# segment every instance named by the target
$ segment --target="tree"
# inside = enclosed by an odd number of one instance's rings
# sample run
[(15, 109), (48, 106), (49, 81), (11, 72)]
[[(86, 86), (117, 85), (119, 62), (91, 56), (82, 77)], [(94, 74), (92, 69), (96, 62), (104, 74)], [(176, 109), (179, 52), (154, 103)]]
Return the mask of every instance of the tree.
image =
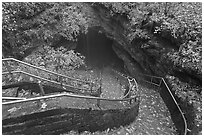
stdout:
[(60, 47), (56, 49), (53, 48), (48, 46), (43, 46), (41, 48), (25, 58), (25, 61), (36, 66), (41, 66), (39, 67), (45, 68), (54, 72), (65, 74), (66, 71), (75, 70), (75, 69), (81, 67), (79, 66), (85, 65), (84, 58), (86, 58), (79, 53), (75, 53), (73, 50), (69, 50), (69, 51), (63, 47)]
[(82, 3), (34, 3), (30, 2), (26, 3), (10, 2), (6, 2), (2, 4), (3, 9), (2, 14), (3, 22), (2, 20), (3, 28), (2, 26), (3, 36), (3, 53), (5, 57), (10, 56), (20, 59), (22, 59), (31, 53), (33, 50), (42, 45), (46, 45), (51, 46), (52, 42), (57, 40), (62, 37), (66, 38), (67, 40), (76, 41), (77, 37), (80, 33), (86, 33), (89, 26), (97, 24), (90, 18), (91, 17), (86, 15), (90, 12), (86, 5)]

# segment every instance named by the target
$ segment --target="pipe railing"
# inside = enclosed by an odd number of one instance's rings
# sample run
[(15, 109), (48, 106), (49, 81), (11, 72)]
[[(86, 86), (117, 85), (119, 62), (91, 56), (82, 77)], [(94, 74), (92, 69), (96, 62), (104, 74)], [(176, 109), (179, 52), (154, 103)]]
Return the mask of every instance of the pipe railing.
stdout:
[[(28, 76), (32, 76), (40, 80), (40, 79), (44, 81), (53, 83), (59, 85), (64, 88), (65, 87), (73, 88), (76, 89), (86, 91), (90, 91), (91, 93), (98, 90), (101, 87), (98, 87), (97, 83), (96, 83), (89, 81), (85, 81), (77, 79), (67, 76), (50, 71), (24, 62), (13, 58), (5, 58), (7, 59), (2, 59), (3, 63), (5, 63), (5, 66), (8, 72), (3, 72), (3, 74), (6, 73), (11, 75), (12, 80), (14, 80), (14, 76), (12, 75), (15, 71), (18, 73), (24, 74)], [(10, 67), (9, 62), (19, 63), (20, 64), (15, 64), (16, 67), (16, 65), (20, 65), (22, 64), (26, 66), (24, 67), (28, 67), (26, 70), (26, 72), (24, 68), (20, 67), (20, 71), (16, 68), (13, 69), (13, 66), (11, 66)], [(38, 70), (36, 71), (29, 71), (28, 68), (30, 67), (36, 69)], [(39, 74), (39, 70), (47, 73), (43, 74)], [(53, 77), (50, 76), (53, 75), (57, 76), (57, 79), (54, 79), (53, 81)], [(33, 75), (32, 74), (32, 73), (36, 74), (37, 71), (37, 75)], [(48, 73), (47, 75), (45, 74)], [(17, 71), (15, 70), (17, 69)], [(25, 71), (22, 71), (23, 70)]]
[[(140, 74), (138, 75), (145, 77), (143, 76), (148, 77), (151, 79), (150, 81), (146, 80), (142, 80), (148, 83), (156, 86), (161, 87), (162, 82), (164, 83), (165, 87), (173, 100), (181, 115), (184, 123), (184, 131), (183, 129), (184, 133), (182, 134), (186, 135), (187, 133), (188, 127), (187, 129), (187, 124), (185, 116), (182, 114), (184, 114), (178, 104), (172, 93), (165, 80), (164, 79), (164, 78), (156, 76), (153, 76), (145, 74)], [(158, 79), (159, 81), (159, 85), (158, 83), (154, 83), (153, 80), (154, 79)]]
[[(135, 78), (132, 77), (124, 74), (114, 69), (111, 70), (127, 80), (129, 85), (129, 91), (122, 97), (125, 98), (130, 95), (131, 95), (132, 92), (134, 94), (136, 92), (139, 94), (140, 97), (139, 87), (138, 89), (138, 84)], [(133, 85), (132, 83), (133, 80)], [(135, 89), (136, 91), (134, 91)]]
[(27, 98), (25, 98), (13, 97), (2, 97), (2, 100), (23, 100)]
[(137, 100), (135, 102), (139, 101), (138, 100), (138, 97), (140, 97), (136, 95), (129, 98), (121, 99), (114, 99), (104, 98), (98, 97), (88, 96), (78, 95), (66, 93), (59, 93), (61, 94), (57, 94), (51, 95), (43, 96), (31, 98), (19, 100), (7, 102), (3, 102), (2, 105), (8, 105), (12, 104), (25, 102), (34, 101), (45, 99), (60, 97), (66, 96), (67, 97), (79, 98), (88, 99), (100, 100), (111, 101), (129, 101), (135, 99), (133, 100)]
[[(161, 77), (148, 75), (146, 74), (138, 74), (142, 77), (149, 77), (150, 79), (150, 81), (143, 79), (141, 80), (143, 81), (156, 86), (160, 87), (161, 85), (162, 79), (164, 78)], [(158, 79), (159, 81), (159, 83), (152, 82), (155, 80), (153, 79)]]
[[(129, 91), (125, 94), (123, 98), (125, 98), (131, 95), (131, 94), (139, 91), (137, 85), (137, 84), (134, 78), (132, 79), (128, 78), (127, 81), (128, 79), (129, 87)], [(132, 85), (132, 80), (134, 82)], [(135, 88), (136, 86), (136, 92), (135, 90), (134, 86)]]
[[(134, 99), (136, 103), (137, 100), (138, 102), (138, 97), (140, 96), (136, 95), (129, 98), (117, 99), (111, 99), (98, 97), (88, 96), (79, 95), (67, 94), (63, 93), (63, 94), (50, 95), (39, 97), (30, 98), (28, 99), (18, 100), (18, 98), (15, 99), (18, 101), (14, 101), (6, 102), (2, 103), (2, 105), (5, 105), (18, 103), (32, 101), (38, 100), (51, 98), (56, 97), (60, 97), (65, 96), (77, 98), (92, 99), (96, 99), (98, 101), (102, 100), (111, 101), (130, 101)], [(12, 71), (10, 72), (6, 72), (2, 73), (2, 75), (17, 73), (21, 73), (29, 76), (32, 77), (42, 80), (47, 81), (52, 83), (57, 84), (61, 86), (61, 83), (60, 83), (46, 79), (42, 78), (38, 76), (36, 76), (32, 74), (26, 73), (28, 72), (18, 71)], [(4, 99), (5, 99), (10, 97), (4, 97)], [(62, 86), (68, 86), (66, 85), (62, 84), (64, 85)], [(69, 84), (68, 87), (70, 87)], [(75, 88), (74, 86), (73, 88)]]
[[(101, 105), (100, 104), (100, 100), (113, 101), (129, 101), (131, 102), (134, 98), (135, 102), (139, 102), (140, 96), (140, 92), (139, 95), (135, 95), (128, 98), (118, 99), (109, 99), (105, 98), (88, 96), (76, 95), (65, 93), (61, 94), (58, 94), (45, 96), (37, 97), (26, 99), (13, 99), (16, 101), (4, 102), (3, 101), (2, 105), (6, 105), (18, 103), (33, 101), (44, 99), (52, 98), (57, 97), (64, 97), (62, 96), (77, 98), (89, 99), (93, 99), (97, 100), (97, 104)], [(142, 80), (153, 85), (160, 87), (162, 82), (163, 82), (165, 86), (175, 103), (182, 116), (184, 123), (184, 133), (186, 136), (187, 132), (187, 125), (186, 120), (178, 104), (165, 81), (162, 77), (153, 76), (144, 74), (139, 74), (150, 78), (150, 81), (146, 80)], [(87, 83), (92, 83), (90, 82), (84, 81), (77, 79), (72, 78), (64, 75), (60, 74), (38, 67), (32, 65), (12, 58), (8, 58), (6, 59), (2, 59), (2, 61), (14, 61), (23, 64), (27, 66), (41, 70), (52, 74), (67, 78)], [(43, 80), (49, 82), (54, 83), (60, 85), (62, 85), (62, 83), (57, 82), (46, 79), (23, 71), (13, 71), (9, 70), (9, 72), (4, 72), (2, 73), (3, 75), (16, 73), (20, 73)], [(130, 85), (131, 85), (130, 81), (132, 81), (129, 79), (133, 79), (138, 91), (139, 93), (138, 86), (138, 85), (135, 79), (134, 78), (121, 73), (115, 70), (113, 70), (117, 73), (128, 80), (129, 84)], [(160, 79), (160, 80), (159, 84), (152, 81), (156, 78), (156, 79)], [(130, 89), (128, 94), (130, 94), (131, 90)], [(63, 86), (67, 86), (68, 85), (63, 84)], [(5, 100), (8, 97), (4, 97)], [(70, 86), (68, 84), (69, 88)], [(79, 89), (81, 89), (80, 87)]]
[[(75, 78), (70, 77), (65, 75), (50, 71), (51, 70), (44, 69), (30, 64), (13, 58), (6, 58), (1, 60), (3, 61), (1, 62), (6, 62), (11, 61), (22, 64), (29, 67), (39, 70), (46, 72), (50, 74), (57, 75), (58, 77), (67, 78), (71, 80), (73, 80), (86, 83), (89, 84), (94, 84), (94, 83), (90, 81), (86, 81)], [(7, 62), (6, 66), (9, 71), (11, 71)]]
[[(158, 87), (161, 87), (162, 82), (164, 83), (165, 87), (170, 95), (175, 104), (179, 111), (182, 117), (184, 123), (184, 127), (183, 132), (184, 130), (183, 134), (186, 135), (187, 133), (187, 128), (188, 130), (187, 125), (187, 123), (184, 115), (183, 114), (183, 113), (177, 102), (168, 86), (165, 80), (164, 79), (164, 78), (156, 76), (153, 76), (145, 74), (138, 74), (142, 77), (147, 77), (151, 79), (149, 81), (144, 79), (142, 79), (143, 81)], [(118, 71), (114, 70), (112, 71), (114, 71), (123, 77), (128, 78), (129, 78), (129, 76), (122, 73)], [(158, 83), (154, 82), (156, 81), (160, 81)]]
[[(57, 97), (61, 97), (63, 96), (77, 98), (89, 99), (93, 99), (97, 100), (97, 105), (100, 105), (100, 100), (111, 101), (127, 101), (132, 102), (130, 101), (134, 100), (136, 104), (137, 103), (139, 102), (139, 96), (137, 95), (132, 96), (128, 98), (116, 99), (111, 99), (98, 97), (88, 96), (78, 95), (68, 94), (62, 93), (64, 94), (47, 95), (39, 97), (30, 98), (26, 99), (18, 100), (7, 102), (3, 102), (2, 105), (6, 105), (18, 103), (33, 101), (38, 100), (52, 98)], [(40, 80), (46, 81), (52, 83), (57, 84), (64, 87), (71, 87), (77, 89), (81, 89), (83, 88), (78, 88), (68, 85), (64, 84), (54, 81), (31, 74), (27, 72), (21, 71), (12, 71), (9, 67), (9, 72), (3, 72), (2, 75), (12, 74), (17, 73), (24, 74), (28, 76), (33, 77)], [(6, 59), (2, 59), (2, 61), (15, 61), (19, 63), (23, 64), (30, 67), (45, 71), (46, 72), (51, 73), (57, 75), (64, 76), (62, 77), (71, 78), (60, 74), (59, 74), (43, 69), (32, 65), (12, 58), (8, 58)], [(70, 79), (77, 80), (73, 78), (72, 78)], [(87, 81), (82, 81), (85, 82)], [(80, 79), (79, 81), (81, 81)], [(5, 98), (6, 100), (6, 97)]]
[[(12, 71), (10, 72), (3, 72), (2, 75), (13, 74), (20, 73), (18, 74), (23, 74), (28, 76), (33, 77), (37, 79), (49, 82), (53, 84), (56, 84), (62, 87), (62, 88), (69, 87), (67, 88), (72, 88), (81, 90), (85, 90), (90, 91), (90, 89), (76, 87), (69, 85), (61, 83), (51, 80), (38, 76), (32, 74), (22, 71)], [(91, 90), (94, 91), (96, 90)]]
[[(16, 99), (15, 101), (3, 102), (2, 105), (8, 105), (20, 103), (34, 101), (45, 99), (55, 98), (60, 97), (67, 97), (78, 98), (85, 99), (96, 100), (97, 102), (97, 106), (100, 107), (100, 102), (103, 101), (121, 102), (127, 102), (131, 105), (132, 104), (139, 104), (140, 101), (138, 100), (140, 99), (138, 95), (132, 96), (128, 98), (122, 99), (114, 99), (104, 98), (98, 97), (88, 96), (78, 95), (66, 93), (59, 93), (61, 94), (48, 95), (37, 97), (25, 99)], [(4, 97), (5, 100), (8, 97)], [(134, 102), (131, 101), (133, 100)]]

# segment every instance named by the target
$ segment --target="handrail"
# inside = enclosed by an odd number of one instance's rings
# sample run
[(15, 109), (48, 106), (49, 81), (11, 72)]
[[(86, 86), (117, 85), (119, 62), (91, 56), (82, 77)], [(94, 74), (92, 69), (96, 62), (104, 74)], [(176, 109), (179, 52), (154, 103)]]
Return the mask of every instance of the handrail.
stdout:
[[(165, 87), (166, 87), (168, 91), (171, 96), (171, 97), (175, 103), (177, 108), (178, 108), (179, 111), (182, 116), (184, 123), (185, 128), (184, 126), (185, 130), (184, 128), (184, 135), (188, 134), (187, 133), (187, 123), (182, 111), (174, 97), (169, 88), (165, 80), (164, 79), (164, 78), (156, 76), (152, 76), (147, 74), (140, 74), (138, 75), (150, 77), (151, 78), (151, 82), (150, 82), (146, 80), (144, 80), (144, 81), (157, 86), (160, 87), (161, 86), (161, 82), (163, 81), (165, 85)], [(121, 73), (122, 72), (119, 72), (115, 70), (114, 71), (123, 77), (128, 78), (130, 77), (131, 79), (131, 77)], [(160, 79), (160, 80), (159, 84), (153, 82), (152, 79), (153, 78)]]
[(133, 85), (131, 83), (128, 77), (129, 89), (129, 90), (123, 98), (125, 98), (129, 95), (131, 94)]
[(133, 79), (136, 85), (137, 91), (139, 91), (138, 83), (137, 83), (135, 78)]
[[(18, 100), (7, 102), (3, 102), (2, 105), (6, 105), (11, 104), (25, 102), (37, 100), (51, 98), (56, 97), (60, 97), (65, 96), (77, 98), (94, 99), (98, 100), (115, 101), (127, 101), (132, 99), (136, 99), (136, 98), (141, 96), (135, 95), (129, 98), (117, 99), (112, 99), (97, 97), (88, 96), (76, 95), (65, 93), (62, 94), (52, 95), (37, 97), (26, 99)], [(151, 82), (148, 82), (157, 86), (161, 86), (161, 82), (162, 81), (164, 82), (165, 86), (166, 87), (168, 91), (171, 96), (171, 97), (175, 103), (178, 109), (181, 114), (184, 121), (185, 130), (184, 133), (186, 136), (187, 132), (187, 123), (182, 111), (174, 97), (169, 88), (164, 78), (156, 76), (153, 76), (145, 74), (138, 74), (141, 75), (146, 76), (151, 78)], [(56, 75), (74, 80), (83, 82), (87, 83), (91, 83), (93, 82), (85, 81), (81, 80), (72, 78), (64, 75), (60, 74), (44, 69), (41, 68), (24, 62), (17, 60), (13, 58), (5, 58), (7, 59), (2, 59), (2, 61), (15, 61), (20, 63), (31, 67), (34, 68), (50, 73)], [(76, 87), (70, 86), (65, 84), (59, 83), (58, 82), (46, 79), (39, 76), (34, 75), (23, 71), (12, 71), (10, 72), (3, 72), (2, 75), (3, 75), (11, 73), (23, 73), (23, 74), (31, 76), (36, 78), (39, 79), (53, 83), (64, 86), (75, 88), (77, 89)], [(137, 89), (138, 91), (138, 86), (136, 81), (134, 78), (121, 73), (115, 70), (113, 70), (121, 76), (129, 80), (129, 78), (134, 79), (134, 83), (137, 85)], [(161, 80), (160, 82), (160, 84), (155, 84), (157, 83), (152, 82), (152, 78), (156, 78)], [(80, 89), (86, 90), (88, 89), (81, 88), (77, 88)], [(129, 83), (130, 85), (130, 82)], [(130, 90), (129, 91), (130, 93)]]
[(159, 87), (161, 86), (161, 81), (163, 81), (163, 84), (164, 82), (166, 88), (167, 88), (168, 91), (171, 96), (171, 97), (176, 105), (179, 111), (182, 116), (184, 123), (185, 128), (184, 126), (185, 130), (184, 128), (184, 135), (188, 134), (187, 133), (187, 128), (188, 130), (187, 125), (187, 124), (185, 116), (182, 114), (184, 114), (178, 104), (172, 93), (167, 84), (165, 80), (164, 79), (164, 78), (156, 76), (153, 76), (145, 74), (138, 74), (141, 75), (148, 76), (148, 77), (160, 79), (161, 80), (159, 85), (152, 82), (152, 81), (148, 83), (150, 83), (156, 85)]
[[(131, 76), (126, 75), (114, 69), (111, 70), (113, 71), (119, 75), (125, 78), (128, 79), (128, 77), (130, 77)], [(132, 78), (132, 77), (131, 77)]]
[(161, 79), (164, 77), (155, 76), (153, 75), (143, 74), (139, 73), (139, 75), (147, 76), (149, 77)]
[[(129, 82), (133, 80), (138, 92), (139, 92), (138, 83), (137, 84), (136, 79), (130, 76), (124, 74), (114, 69), (111, 70), (114, 71), (114, 72), (128, 80), (129, 86), (129, 90), (126, 94), (126, 95), (122, 97), (125, 98), (132, 92), (132, 88), (134, 85), (130, 83), (132, 82)], [(139, 95), (140, 97), (140, 92)], [(130, 79), (131, 79), (131, 80), (130, 81)]]
[[(6, 105), (11, 104), (18, 103), (31, 101), (43, 99), (56, 97), (65, 96), (73, 97), (78, 98), (93, 99), (101, 100), (112, 101), (127, 101), (138, 98), (140, 97), (137, 95), (131, 96), (133, 97), (118, 99), (114, 99), (104, 98), (98, 97), (88, 96), (76, 95), (70, 94), (66, 93), (68, 94), (62, 93), (64, 94), (48, 95), (49, 96), (36, 97), (23, 100), (21, 100), (6, 102), (2, 103), (2, 105)], [(12, 73), (22, 73), (29, 76), (34, 77), (38, 79), (39, 79), (53, 83), (60, 85), (65, 86), (76, 88), (76, 87), (71, 86), (63, 84), (63, 85), (60, 83), (50, 80), (43, 78), (39, 76), (34, 75), (23, 71), (13, 71), (9, 72), (3, 72), (2, 75), (4, 75)], [(82, 89), (85, 90), (89, 90), (87, 89)], [(77, 89), (81, 89), (83, 88), (79, 88)]]
[[(83, 90), (91, 90), (89, 89), (81, 88), (72, 86), (65, 84), (50, 80), (46, 79), (47, 78), (42, 78), (42, 77), (31, 74), (23, 71), (12, 71), (10, 72), (3, 72), (2, 75), (4, 75), (12, 73), (12, 74), (15, 73), (21, 73), (29, 76), (32, 77), (45, 81), (56, 84), (62, 86), (66, 86), (66, 87), (78, 89)], [(93, 88), (92, 91), (94, 91)]]
[(182, 111), (174, 97), (169, 88), (165, 80), (164, 79), (163, 77), (162, 79), (167, 89), (174, 101), (181, 114), (183, 119), (184, 119), (184, 124), (185, 122), (184, 127), (185, 125), (185, 130), (184, 135), (188, 134), (187, 133), (187, 123)]
[(49, 73), (62, 77), (74, 80), (86, 83), (92, 83), (92, 84), (94, 83), (90, 81), (86, 81), (74, 78), (61, 74), (50, 71), (46, 69), (41, 68), (30, 64), (16, 59), (14, 58), (4, 58), (6, 59), (2, 59), (2, 61), (12, 61), (17, 62), (30, 67), (43, 71), (47, 72), (48, 73)]
[(89, 96), (77, 95), (66, 93), (62, 93), (60, 94), (51, 95), (36, 97), (27, 99), (14, 101), (6, 102), (2, 103), (2, 105), (7, 105), (16, 103), (20, 103), (24, 102), (33, 101), (44, 99), (52, 98), (56, 97), (60, 97), (64, 96), (76, 98), (91, 99), (101, 100), (110, 101), (128, 101), (132, 99), (134, 99), (138, 97), (140, 97), (136, 95), (129, 98), (121, 99), (113, 99), (105, 98), (97, 97)]
[(129, 91), (124, 95), (126, 96), (123, 96), (123, 99), (128, 97), (131, 92), (131, 89), (129, 87)]

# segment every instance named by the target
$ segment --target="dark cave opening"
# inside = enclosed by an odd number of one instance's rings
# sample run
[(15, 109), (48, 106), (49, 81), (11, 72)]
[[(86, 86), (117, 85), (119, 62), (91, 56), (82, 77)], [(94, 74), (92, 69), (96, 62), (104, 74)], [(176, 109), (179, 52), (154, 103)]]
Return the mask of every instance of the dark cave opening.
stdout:
[(78, 52), (85, 56), (87, 66), (100, 68), (111, 65), (112, 66), (116, 67), (123, 68), (124, 64), (123, 60), (118, 57), (114, 51), (112, 47), (113, 41), (105, 36), (105, 34), (101, 33), (100, 34), (97, 30), (91, 29), (89, 29), (88, 33), (86, 34), (87, 35), (83, 34), (79, 36), (77, 45), (76, 50)]

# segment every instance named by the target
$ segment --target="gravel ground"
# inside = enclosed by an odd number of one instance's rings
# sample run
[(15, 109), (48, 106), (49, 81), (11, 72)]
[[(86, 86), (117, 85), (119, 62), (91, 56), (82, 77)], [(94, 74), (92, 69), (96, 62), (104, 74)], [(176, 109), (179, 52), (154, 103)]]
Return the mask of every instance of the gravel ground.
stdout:
[(122, 98), (124, 94), (123, 85), (121, 85), (120, 81), (115, 78), (112, 71), (108, 68), (104, 68), (102, 75), (102, 92), (101, 97), (106, 98), (117, 99)]

